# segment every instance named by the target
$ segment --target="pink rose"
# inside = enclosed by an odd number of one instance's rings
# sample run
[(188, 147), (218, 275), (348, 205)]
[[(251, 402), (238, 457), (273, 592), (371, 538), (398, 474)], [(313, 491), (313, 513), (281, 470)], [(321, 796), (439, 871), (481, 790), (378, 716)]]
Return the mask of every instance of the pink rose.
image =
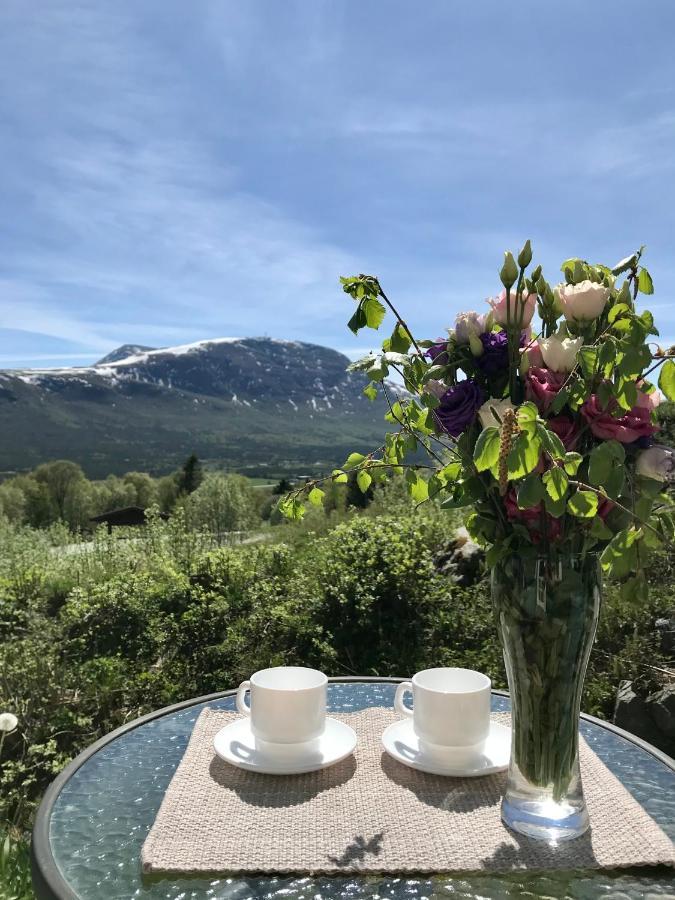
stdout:
[(567, 377), (566, 373), (557, 373), (545, 368), (536, 366), (529, 369), (525, 377), (525, 389), (527, 399), (534, 402), (542, 413), (546, 412), (563, 385)]
[(556, 518), (548, 514), (545, 515), (545, 527), (542, 531), (542, 504), (524, 510), (518, 507), (515, 489), (510, 489), (504, 499), (504, 503), (507, 516), (510, 521), (522, 523), (529, 531), (533, 544), (540, 544), (543, 540), (550, 541), (556, 541), (562, 537), (562, 519)]
[(637, 384), (639, 389), (638, 396), (637, 405), (643, 407), (647, 408), (651, 411), (654, 411), (660, 405), (663, 400), (663, 397), (658, 389), (654, 389), (651, 393), (647, 393), (642, 389), (645, 383), (641, 381)]
[[(523, 294), (521, 302), (517, 303), (515, 289), (510, 292), (510, 308), (511, 324), (516, 325), (522, 313), (522, 317), (520, 324), (521, 328), (526, 328), (530, 323), (534, 315), (536, 303), (536, 294)], [(492, 298), (487, 301), (492, 308), (495, 322), (505, 327), (507, 324), (507, 293), (505, 289), (500, 292), (499, 298)]]
[(633, 408), (620, 417), (615, 417), (611, 415), (612, 408), (616, 408), (615, 404), (607, 409), (603, 409), (597, 395), (591, 395), (581, 407), (581, 413), (589, 424), (591, 431), (596, 437), (606, 440), (615, 439), (622, 443), (631, 443), (643, 437), (649, 437), (660, 429), (651, 422), (651, 406), (647, 397), (639, 391), (638, 401)]
[(555, 433), (559, 437), (567, 451), (574, 451), (580, 435), (580, 430), (576, 422), (566, 415), (559, 415), (546, 420), (547, 427)]

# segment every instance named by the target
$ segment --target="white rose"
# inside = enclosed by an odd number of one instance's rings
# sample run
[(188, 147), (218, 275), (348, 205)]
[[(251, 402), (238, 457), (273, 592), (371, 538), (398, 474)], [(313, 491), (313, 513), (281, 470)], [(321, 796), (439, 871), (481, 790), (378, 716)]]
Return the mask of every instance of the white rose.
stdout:
[(609, 297), (609, 289), (602, 285), (589, 280), (585, 280), (576, 285), (559, 284), (558, 289), (558, 295), (564, 316), (567, 320), (579, 322), (587, 322), (596, 319), (602, 312)]
[(675, 450), (667, 447), (655, 446), (641, 452), (638, 457), (636, 467), (637, 474), (656, 480), (663, 481), (670, 481), (675, 474)]
[(483, 404), (478, 411), (478, 416), (483, 429), (492, 426), (500, 426), (503, 419), (504, 412), (509, 409), (516, 409), (509, 399), (498, 400), (494, 399), (490, 399)]
[(18, 718), (12, 713), (7, 712), (0, 714), (0, 733), (9, 733), (15, 730), (18, 724)]
[(455, 326), (455, 337), (458, 344), (469, 344), (471, 336), (476, 337), (486, 331), (486, 317), (475, 312), (462, 312), (457, 315)]
[(544, 364), (547, 368), (557, 373), (564, 373), (571, 372), (575, 365), (577, 354), (583, 345), (583, 337), (574, 339), (556, 334), (546, 338), (539, 338), (538, 343)]

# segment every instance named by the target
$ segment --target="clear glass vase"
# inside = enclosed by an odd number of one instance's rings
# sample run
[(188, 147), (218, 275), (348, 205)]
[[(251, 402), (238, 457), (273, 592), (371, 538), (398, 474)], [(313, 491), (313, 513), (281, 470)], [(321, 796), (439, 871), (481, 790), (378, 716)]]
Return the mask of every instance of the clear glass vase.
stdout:
[(601, 597), (601, 572), (597, 554), (574, 555), (552, 552), (549, 556), (529, 557), (511, 556), (498, 563), (492, 570), (492, 597), (504, 654), (512, 706), (512, 751), (506, 789), (502, 804), (502, 820), (513, 830), (551, 843), (574, 838), (585, 832), (589, 824), (579, 769), (578, 732), (581, 696), (589, 656), (596, 629)]

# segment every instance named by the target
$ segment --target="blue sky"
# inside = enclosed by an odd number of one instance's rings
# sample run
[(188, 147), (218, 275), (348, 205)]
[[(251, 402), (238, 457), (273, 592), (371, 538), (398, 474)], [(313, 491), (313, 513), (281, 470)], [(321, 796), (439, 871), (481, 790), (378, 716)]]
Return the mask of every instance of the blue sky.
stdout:
[(5, 0), (0, 7), (0, 197), (4, 220), (0, 275), (0, 367), (84, 364), (126, 341), (161, 346), (220, 336), (267, 335), (322, 343), (351, 353), (371, 346), (373, 338), (354, 339), (344, 326), (353, 305), (336, 282), (340, 274), (374, 272), (420, 336), (436, 336), (460, 309), (482, 308), (484, 298), (495, 291), (502, 252), (532, 238), (535, 256), (553, 281), (561, 260), (574, 254), (611, 264), (644, 242), (656, 289), (652, 305), (665, 336), (675, 341), (675, 312), (670, 291), (675, 283), (675, 64), (672, 50), (675, 10), (672, 0), (653, 0), (640, 9), (629, 2), (476, 2), (377, 0), (191, 0), (85, 0)]

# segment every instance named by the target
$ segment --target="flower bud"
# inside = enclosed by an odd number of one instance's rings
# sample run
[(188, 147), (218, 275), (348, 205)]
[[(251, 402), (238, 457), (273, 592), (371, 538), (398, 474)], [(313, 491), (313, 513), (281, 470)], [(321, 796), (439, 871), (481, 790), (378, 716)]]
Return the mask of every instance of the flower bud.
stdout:
[(525, 243), (518, 256), (518, 264), (521, 269), (525, 269), (530, 263), (532, 259), (532, 252), (530, 240), (528, 239)]
[(502, 283), (507, 290), (511, 288), (516, 283), (518, 276), (518, 268), (512, 253), (510, 251), (506, 251), (504, 255), (505, 257), (504, 263), (500, 273), (500, 279)]
[(542, 269), (541, 265), (538, 265), (533, 272), (531, 276), (531, 279), (536, 285), (539, 281), (542, 276)]
[(482, 342), (479, 337), (475, 334), (471, 333), (469, 336), (469, 344), (471, 352), (474, 357), (480, 357), (484, 352), (484, 347)]
[(672, 480), (675, 473), (675, 451), (671, 448), (660, 446), (655, 446), (642, 452), (638, 457), (636, 467), (637, 474), (645, 477), (664, 482)]

